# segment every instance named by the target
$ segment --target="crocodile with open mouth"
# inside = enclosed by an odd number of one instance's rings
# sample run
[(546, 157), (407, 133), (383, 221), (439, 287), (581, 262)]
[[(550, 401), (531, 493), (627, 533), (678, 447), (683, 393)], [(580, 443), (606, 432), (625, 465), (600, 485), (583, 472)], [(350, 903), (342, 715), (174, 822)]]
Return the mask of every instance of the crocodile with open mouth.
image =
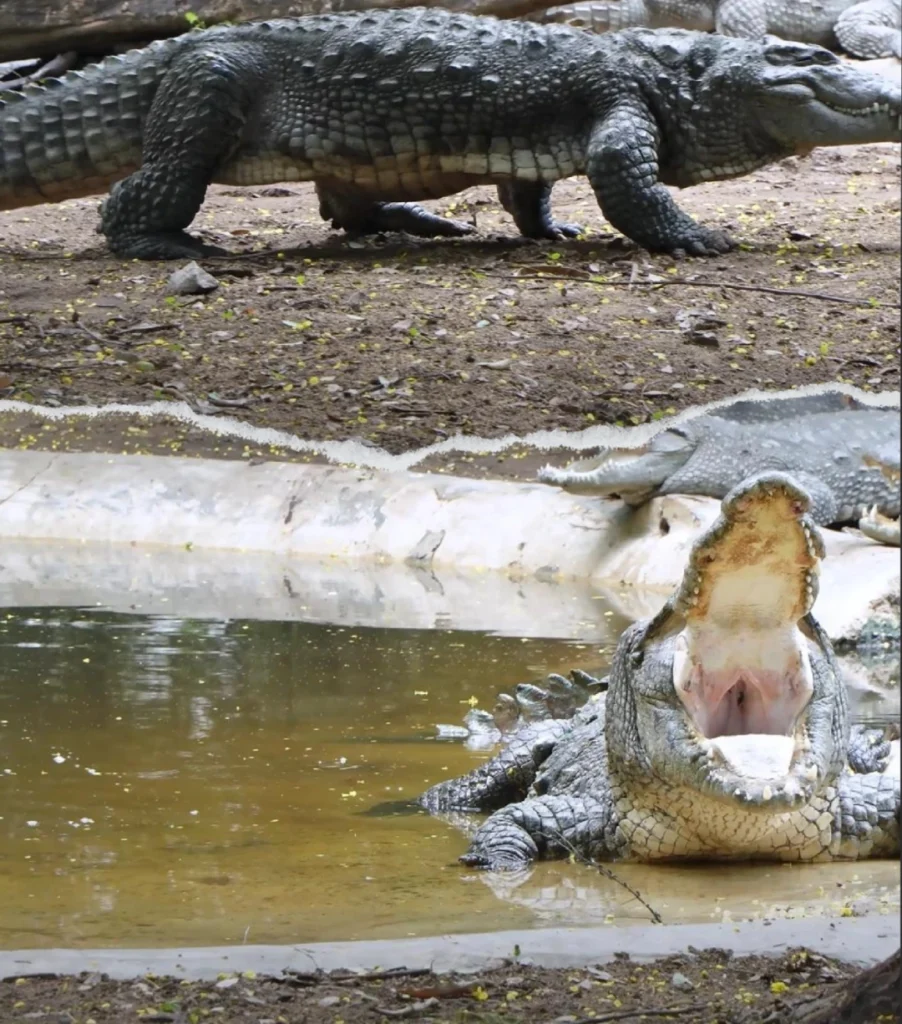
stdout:
[(807, 494), (787, 474), (770, 472), (747, 479), (724, 497), (720, 516), (694, 544), (682, 582), (657, 615), (628, 627), (617, 644), (606, 693), (592, 696), (575, 715), (541, 736), (532, 764), (522, 757), (509, 784), (510, 755), (504, 750), (468, 775), (433, 786), (418, 802), (434, 813), (496, 810), (474, 833), (463, 863), (493, 870), (513, 870), (535, 860), (576, 854), (592, 860), (741, 859), (812, 861), (893, 857), (899, 854), (900, 779), (892, 774), (849, 771), (850, 718), (847, 695), (829, 640), (812, 614), (824, 546)]

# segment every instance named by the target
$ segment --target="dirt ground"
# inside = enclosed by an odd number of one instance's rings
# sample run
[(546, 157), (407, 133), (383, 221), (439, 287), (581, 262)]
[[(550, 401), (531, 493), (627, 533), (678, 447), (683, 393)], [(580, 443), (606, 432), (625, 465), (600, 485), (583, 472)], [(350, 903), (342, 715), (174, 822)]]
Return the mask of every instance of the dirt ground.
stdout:
[[(478, 225), (477, 237), (460, 240), (417, 240), (398, 235), (349, 240), (320, 220), (310, 187), (213, 190), (193, 230), (237, 253), (234, 258), (202, 261), (221, 284), (207, 296), (167, 296), (167, 278), (179, 264), (121, 262), (105, 253), (96, 231), (96, 198), (0, 213), (0, 397), (53, 406), (115, 402), (184, 401), (197, 411), (320, 440), (353, 438), (399, 453), (461, 433), (489, 438), (557, 427), (573, 431), (599, 422), (635, 424), (753, 387), (778, 389), (825, 381), (847, 381), (870, 391), (899, 388), (900, 147), (883, 145), (819, 151), (732, 182), (701, 186), (679, 194), (681, 205), (705, 223), (730, 228), (743, 244), (729, 256), (704, 260), (651, 256), (606, 230), (588, 184), (582, 179), (559, 183), (553, 198), (557, 217), (586, 225), (588, 237), (565, 243), (521, 241), (488, 187), (427, 205)], [(5, 446), (311, 459), (309, 455), (209, 434), (177, 421), (144, 422), (122, 417), (46, 422), (35, 415), (2, 413), (0, 439)]]
[[(516, 963), (475, 976), (436, 976), (427, 972), (386, 972), (361, 978), (348, 975), (288, 975), (281, 977), (223, 975), (218, 982), (194, 983), (152, 976), (117, 983), (102, 976), (7, 978), (0, 985), (0, 1018), (6, 1024), (35, 1020), (64, 1024), (127, 1024), (131, 1021), (164, 1024), (195, 1024), (206, 1020), (232, 1024), (382, 1024), (395, 1019), (462, 1024), (589, 1024), (609, 1021), (678, 1020), (683, 1024), (786, 1024), (818, 996), (837, 990), (858, 973), (858, 969), (804, 950), (791, 950), (779, 958), (733, 957), (726, 950), (705, 950), (639, 965), (626, 956), (597, 968), (550, 970)], [(900, 1020), (897, 1014), (878, 1018), (885, 1024)]]

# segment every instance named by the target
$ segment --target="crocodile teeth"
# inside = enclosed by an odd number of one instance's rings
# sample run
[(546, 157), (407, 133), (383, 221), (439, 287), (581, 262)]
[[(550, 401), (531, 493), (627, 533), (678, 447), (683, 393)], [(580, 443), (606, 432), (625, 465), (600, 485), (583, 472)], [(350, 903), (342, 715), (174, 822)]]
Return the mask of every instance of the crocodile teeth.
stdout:
[(882, 103), (874, 102), (870, 106), (862, 108), (848, 108), (840, 106), (831, 107), (838, 112), (849, 116), (868, 117), (874, 114), (890, 113), (891, 109), (889, 103)]

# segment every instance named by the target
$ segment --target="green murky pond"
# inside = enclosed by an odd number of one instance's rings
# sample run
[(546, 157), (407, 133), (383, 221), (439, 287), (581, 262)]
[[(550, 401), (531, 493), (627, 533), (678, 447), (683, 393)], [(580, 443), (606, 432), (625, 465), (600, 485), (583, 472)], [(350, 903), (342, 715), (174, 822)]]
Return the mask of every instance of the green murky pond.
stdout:
[[(436, 722), (458, 724), (473, 699), (489, 707), (497, 691), (552, 671), (603, 666), (605, 646), (458, 632), (340, 628), (291, 622), (193, 620), (121, 615), (94, 610), (39, 608), (0, 612), (0, 948), (286, 943), (648, 920), (648, 911), (618, 883), (579, 865), (543, 864), (525, 875), (500, 879), (464, 869), (455, 862), (467, 842), (453, 827), (417, 813), (366, 813), (393, 801), (408, 800), (436, 780), (464, 771), (486, 756), (434, 738)], [(899, 898), (898, 864), (878, 861), (861, 865), (680, 867), (617, 866), (617, 875), (639, 891), (667, 922), (856, 912), (897, 913)]]

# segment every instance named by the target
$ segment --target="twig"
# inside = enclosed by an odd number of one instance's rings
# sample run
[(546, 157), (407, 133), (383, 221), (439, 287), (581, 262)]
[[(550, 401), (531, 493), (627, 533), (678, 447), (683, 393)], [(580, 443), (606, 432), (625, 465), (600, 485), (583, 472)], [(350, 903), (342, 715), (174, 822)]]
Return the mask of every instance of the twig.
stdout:
[(60, 76), (73, 67), (78, 57), (76, 51), (69, 51), (58, 55), (30, 74), (7, 81), (0, 81), (0, 90), (12, 90), (19, 89), (28, 84), (42, 79)]
[(72, 321), (76, 328), (96, 343), (105, 346), (109, 344), (109, 341), (102, 336), (85, 325), (79, 320)]
[(663, 924), (663, 920), (656, 910), (645, 900), (641, 893), (619, 877), (607, 866), (583, 856), (562, 834), (558, 833), (554, 838), (559, 841), (564, 848), (569, 850), (573, 857), (584, 864), (595, 868), (606, 877), (628, 891), (650, 914), (655, 923)]
[(101, 365), (102, 361), (98, 362), (84, 363), (74, 362), (68, 363), (46, 364), (41, 363), (17, 360), (5, 361), (0, 365), (0, 369), (11, 371), (13, 370), (24, 371), (44, 371), (71, 370), (83, 368), (95, 368), (96, 365)]
[(628, 883), (621, 879), (605, 865), (587, 859), (588, 863), (610, 880), (621, 886), (629, 892), (641, 905), (647, 909), (655, 923), (663, 924), (663, 920), (656, 910), (646, 901), (639, 891), (634, 888)]
[(375, 1009), (380, 1013), (387, 1017), (402, 1018), (416, 1015), (422, 1013), (439, 1005), (439, 999), (434, 997), (411, 1004), (405, 1007), (396, 1009), (384, 1007), (376, 1005)]
[(283, 976), (275, 979), (279, 982), (300, 987), (307, 987), (319, 984), (328, 984), (367, 981), (374, 981), (399, 978), (425, 976), (433, 972), (430, 968), (416, 968), (410, 969), (402, 967), (363, 973), (329, 974), (322, 972), (311, 973), (295, 972), (285, 972)]
[(710, 1002), (693, 1004), (681, 1007), (661, 1009), (650, 1009), (636, 1008), (629, 1010), (619, 1010), (597, 1016), (576, 1019), (572, 1024), (604, 1024), (608, 1022), (632, 1018), (660, 1016), (673, 1017), (684, 1015), (688, 1013), (704, 1011), (710, 1008)]
[[(716, 287), (784, 296), (801, 297), (860, 306), (900, 309), (902, 304), (897, 303), (873, 302), (825, 293), (795, 289), (721, 281), (701, 280), (693, 280), (677, 277), (651, 281), (630, 280), (626, 281), (600, 281), (592, 280), (594, 275), (583, 271), (578, 278), (576, 268), (563, 268), (569, 272), (560, 272), (552, 268), (536, 267), (529, 267), (521, 270), (515, 277), (537, 277), (570, 280), (578, 279), (597, 285), (607, 287), (622, 287), (631, 288), (641, 286), (652, 288), (676, 285), (691, 287)], [(491, 274), (495, 276), (507, 276), (495, 271), (485, 270), (481, 273)]]
[(365, 973), (342, 975), (331, 975), (327, 978), (331, 982), (372, 981), (408, 977), (426, 976), (433, 972), (431, 968), (416, 968), (410, 969), (402, 967)]

